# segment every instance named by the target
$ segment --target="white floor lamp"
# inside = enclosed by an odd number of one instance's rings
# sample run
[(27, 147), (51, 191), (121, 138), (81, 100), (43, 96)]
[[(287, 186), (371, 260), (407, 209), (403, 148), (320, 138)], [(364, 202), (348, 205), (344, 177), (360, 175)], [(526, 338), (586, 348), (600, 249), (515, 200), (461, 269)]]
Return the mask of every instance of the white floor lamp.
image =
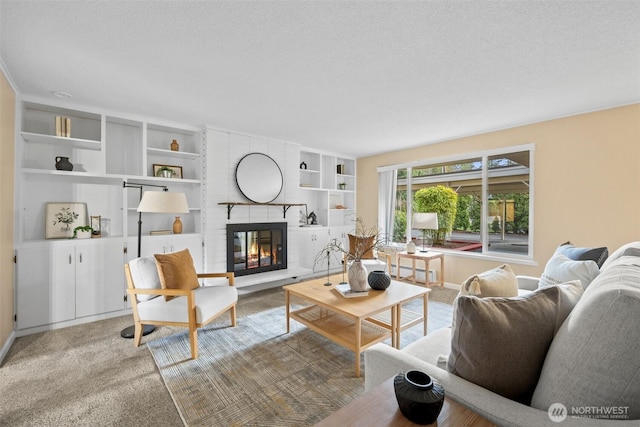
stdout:
[[(141, 257), (142, 214), (143, 213), (169, 213), (173, 214), (180, 213), (188, 213), (189, 210), (185, 194), (176, 192), (169, 192), (167, 186), (149, 184), (131, 183), (123, 182), (123, 188), (136, 188), (140, 190), (140, 201), (137, 209), (138, 215), (137, 257)], [(136, 328), (132, 325), (122, 330), (120, 335), (124, 338), (134, 338)], [(143, 325), (143, 336), (151, 333), (155, 330), (155, 326), (151, 325)], [(147, 191), (143, 193), (143, 186), (162, 188), (162, 191)]]

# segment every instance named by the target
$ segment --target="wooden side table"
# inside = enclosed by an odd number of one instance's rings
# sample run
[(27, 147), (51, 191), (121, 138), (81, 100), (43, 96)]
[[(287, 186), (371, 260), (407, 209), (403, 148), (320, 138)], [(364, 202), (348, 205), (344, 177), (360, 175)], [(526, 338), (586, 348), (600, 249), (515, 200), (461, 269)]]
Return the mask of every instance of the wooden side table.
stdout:
[[(329, 416), (316, 425), (316, 427), (332, 427), (337, 426), (368, 427), (372, 426), (381, 427), (404, 427), (419, 426), (403, 416), (398, 406), (394, 390), (392, 377), (382, 384), (376, 387)], [(445, 389), (445, 401), (436, 422), (430, 425), (441, 427), (457, 427), (462, 426), (485, 427), (496, 426), (493, 423), (447, 397)]]
[[(402, 258), (411, 259), (412, 263), (412, 275), (408, 276), (402, 279), (411, 279), (412, 283), (416, 283), (416, 260), (423, 261), (425, 266), (425, 286), (430, 286), (436, 284), (440, 284), (440, 287), (444, 287), (444, 254), (439, 252), (432, 251), (424, 252), (418, 252), (411, 254), (405, 251), (396, 253), (396, 278), (400, 280), (400, 262)], [(430, 282), (429, 277), (429, 265), (431, 260), (440, 259), (440, 280), (434, 282)]]

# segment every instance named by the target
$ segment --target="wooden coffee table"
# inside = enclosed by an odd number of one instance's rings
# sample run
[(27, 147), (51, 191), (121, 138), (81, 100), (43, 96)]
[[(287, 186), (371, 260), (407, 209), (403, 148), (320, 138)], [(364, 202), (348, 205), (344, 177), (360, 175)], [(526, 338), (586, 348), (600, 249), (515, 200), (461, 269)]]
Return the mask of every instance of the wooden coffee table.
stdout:
[[(390, 286), (384, 291), (369, 290), (369, 296), (353, 298), (345, 298), (334, 289), (335, 285), (325, 287), (326, 277), (284, 286), (286, 311), (287, 333), (290, 333), (290, 318), (295, 320), (336, 343), (355, 352), (355, 376), (359, 378), (361, 369), (361, 354), (366, 348), (390, 338), (394, 347), (398, 348), (400, 344), (401, 331), (422, 322), (425, 336), (427, 332), (428, 304), (429, 289), (392, 280)], [(416, 313), (403, 308), (402, 304), (417, 298), (423, 298), (423, 313)], [(299, 309), (291, 310), (291, 295), (304, 301), (307, 305)], [(334, 285), (340, 281), (339, 275), (333, 281)]]
[[(406, 418), (399, 409), (395, 395), (393, 383), (393, 377), (381, 384), (318, 423), (316, 427), (350, 426), (355, 427), (400, 427), (419, 426)], [(440, 427), (455, 427), (464, 426), (485, 427), (496, 426), (493, 423), (447, 397), (445, 389), (445, 400), (441, 411), (435, 423), (431, 424)]]

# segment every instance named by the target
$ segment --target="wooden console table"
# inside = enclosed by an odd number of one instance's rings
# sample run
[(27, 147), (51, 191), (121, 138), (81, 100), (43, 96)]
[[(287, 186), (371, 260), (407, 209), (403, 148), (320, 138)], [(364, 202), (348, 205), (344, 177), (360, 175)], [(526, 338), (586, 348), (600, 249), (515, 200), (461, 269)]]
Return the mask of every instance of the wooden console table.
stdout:
[[(316, 427), (332, 427), (337, 426), (368, 427), (372, 426), (381, 427), (410, 427), (419, 425), (412, 422), (403, 415), (398, 406), (394, 390), (393, 377), (381, 384), (326, 418), (316, 425)], [(476, 413), (447, 397), (445, 389), (445, 400), (441, 411), (436, 421), (432, 426), (445, 427), (471, 426), (476, 427), (491, 427), (496, 425)]]
[[(404, 251), (396, 253), (396, 278), (400, 279), (400, 273), (401, 267), (400, 262), (402, 258), (411, 259), (412, 263), (412, 275), (408, 276), (402, 279), (411, 279), (413, 283), (416, 283), (416, 260), (423, 261), (425, 266), (425, 281), (424, 283), (427, 287), (434, 284), (440, 284), (440, 287), (444, 287), (444, 254), (439, 252), (432, 251), (424, 252), (418, 252), (411, 254)], [(431, 260), (440, 259), (440, 279), (434, 282), (430, 282), (429, 277), (429, 265)]]

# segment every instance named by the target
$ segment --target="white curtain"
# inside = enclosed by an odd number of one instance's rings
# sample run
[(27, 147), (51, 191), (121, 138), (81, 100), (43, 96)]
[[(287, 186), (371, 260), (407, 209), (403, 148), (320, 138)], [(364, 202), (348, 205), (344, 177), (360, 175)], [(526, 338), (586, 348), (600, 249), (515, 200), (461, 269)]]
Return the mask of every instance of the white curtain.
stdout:
[(379, 191), (378, 198), (378, 224), (384, 236), (391, 240), (393, 236), (393, 227), (397, 185), (397, 170), (379, 171), (379, 183), (378, 187)]

